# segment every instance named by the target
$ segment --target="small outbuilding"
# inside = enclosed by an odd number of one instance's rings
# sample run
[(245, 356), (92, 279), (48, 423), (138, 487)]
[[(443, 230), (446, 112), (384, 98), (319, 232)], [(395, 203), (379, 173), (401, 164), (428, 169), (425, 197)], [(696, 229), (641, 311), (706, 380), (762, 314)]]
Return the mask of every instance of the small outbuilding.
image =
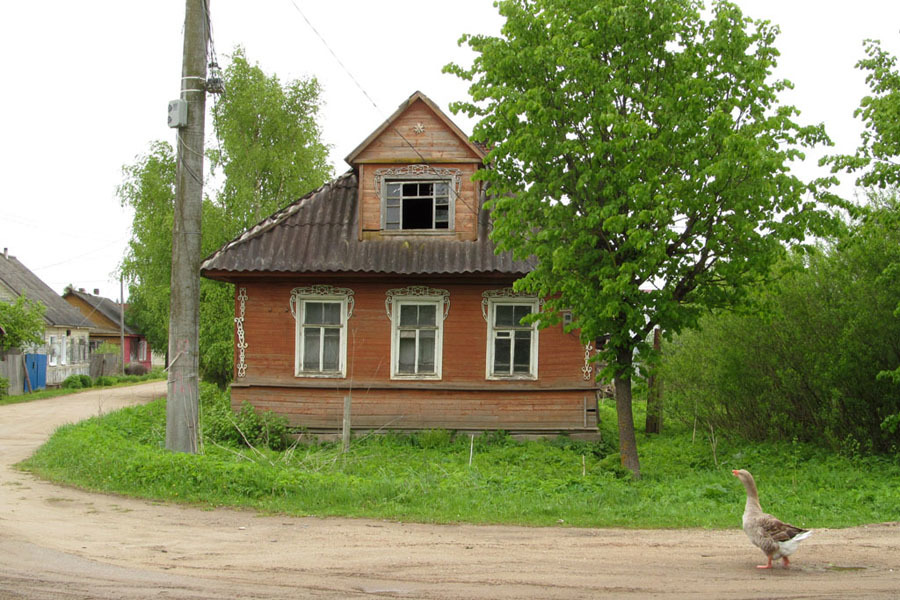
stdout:
[(491, 222), (484, 205), (487, 191), (472, 175), (484, 165), (486, 150), (474, 143), (426, 96), (418, 91), (348, 156), (349, 172), (271, 215), (203, 261), (202, 276), (235, 284), (235, 372), (231, 390), (234, 407), (244, 402), (287, 416), (292, 426), (316, 433), (340, 432), (345, 397), (351, 397), (353, 430), (418, 430), (432, 428), (472, 431), (501, 430), (524, 435), (568, 434), (589, 438), (597, 435), (597, 389), (589, 359), (593, 349), (581, 343), (577, 332), (565, 332), (562, 325), (539, 329), (520, 320), (542, 308), (542, 298), (514, 292), (511, 286), (533, 266), (496, 250), (489, 237)]

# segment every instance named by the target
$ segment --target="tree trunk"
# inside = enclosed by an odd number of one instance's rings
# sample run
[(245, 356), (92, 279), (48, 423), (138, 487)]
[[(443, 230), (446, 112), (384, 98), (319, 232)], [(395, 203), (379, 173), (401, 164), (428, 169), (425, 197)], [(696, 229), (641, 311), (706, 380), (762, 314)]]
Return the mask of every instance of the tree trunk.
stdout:
[[(614, 379), (619, 439), (619, 448), (621, 464), (632, 472), (634, 479), (640, 479), (640, 470), (632, 409), (632, 394), (630, 377), (620, 375), (616, 375)], [(620, 352), (617, 359), (618, 365), (622, 370), (631, 367), (631, 352)]]
[[(648, 391), (645, 430), (646, 434), (661, 434), (663, 410), (660, 382), (655, 373), (648, 378)], [(653, 347), (658, 355), (661, 347), (660, 336), (660, 330), (658, 327), (654, 329), (654, 338)]]

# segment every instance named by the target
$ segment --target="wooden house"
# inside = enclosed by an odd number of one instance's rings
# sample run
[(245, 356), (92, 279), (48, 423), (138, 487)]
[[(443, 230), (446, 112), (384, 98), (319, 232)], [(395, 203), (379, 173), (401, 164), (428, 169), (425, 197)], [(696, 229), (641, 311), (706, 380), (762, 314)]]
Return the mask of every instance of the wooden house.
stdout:
[(95, 352), (104, 342), (119, 347), (124, 340), (125, 365), (140, 365), (149, 371), (151, 367), (151, 355), (148, 343), (144, 336), (130, 327), (123, 324), (122, 305), (114, 301), (99, 295), (99, 290), (95, 289), (93, 294), (87, 293), (84, 288), (74, 288), (70, 286), (64, 290), (63, 298), (83, 314), (83, 322), (92, 326), (89, 338), (91, 352)]
[(206, 259), (201, 268), (203, 276), (235, 284), (235, 376), (231, 391), (235, 408), (246, 400), (258, 408), (286, 415), (293, 426), (321, 433), (340, 432), (344, 397), (351, 397), (353, 430), (416, 430), (432, 428), (473, 431), (504, 430), (517, 434), (596, 436), (597, 387), (588, 360), (590, 349), (560, 326), (541, 329), (520, 323), (522, 317), (542, 308), (542, 298), (514, 293), (512, 283), (532, 269), (530, 264), (496, 252), (489, 237), (490, 223), (483, 186), (471, 178), (486, 156), (429, 98), (417, 92), (347, 157), (351, 170), (260, 222)]
[(44, 344), (40, 346), (20, 349), (26, 353), (46, 356), (46, 360), (39, 361), (41, 365), (47, 365), (39, 380), (49, 386), (59, 385), (69, 376), (75, 374), (89, 374), (89, 334), (91, 327), (89, 323), (85, 323), (82, 315), (5, 249), (0, 258), (0, 301), (10, 302), (23, 295), (30, 300), (42, 303), (45, 308), (45, 319)]

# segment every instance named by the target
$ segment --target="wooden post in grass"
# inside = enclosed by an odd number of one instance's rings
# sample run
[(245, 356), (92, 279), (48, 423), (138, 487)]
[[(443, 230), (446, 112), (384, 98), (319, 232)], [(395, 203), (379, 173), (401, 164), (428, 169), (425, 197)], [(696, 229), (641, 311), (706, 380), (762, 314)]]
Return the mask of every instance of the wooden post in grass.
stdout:
[(351, 395), (345, 395), (343, 401), (343, 411), (342, 434), (342, 452), (347, 453), (349, 450), (350, 444), (351, 422)]

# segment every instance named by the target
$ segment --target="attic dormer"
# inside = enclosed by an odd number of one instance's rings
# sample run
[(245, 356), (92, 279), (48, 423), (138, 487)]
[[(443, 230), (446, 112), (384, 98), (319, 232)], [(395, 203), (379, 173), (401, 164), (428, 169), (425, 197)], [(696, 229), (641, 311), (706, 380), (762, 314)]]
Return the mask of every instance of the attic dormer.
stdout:
[(416, 92), (390, 117), (345, 159), (359, 174), (360, 239), (377, 239), (400, 236), (436, 236), (467, 240), (476, 239), (479, 206), (480, 184), (471, 180), (474, 172), (482, 166), (485, 155), (433, 102), (420, 92)]

